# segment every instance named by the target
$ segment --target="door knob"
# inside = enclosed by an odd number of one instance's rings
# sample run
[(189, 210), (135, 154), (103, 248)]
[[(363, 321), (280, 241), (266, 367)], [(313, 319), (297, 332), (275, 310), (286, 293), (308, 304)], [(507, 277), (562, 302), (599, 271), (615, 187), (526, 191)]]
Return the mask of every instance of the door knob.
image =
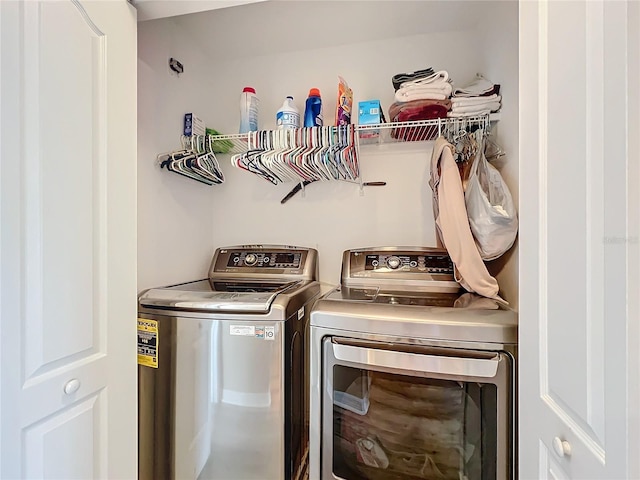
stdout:
[(572, 451), (571, 446), (569, 442), (565, 440), (561, 440), (557, 435), (553, 440), (553, 448), (557, 455), (561, 457), (570, 456)]
[(77, 379), (73, 379), (69, 381), (64, 385), (64, 390), (65, 394), (69, 395), (76, 392), (79, 389), (80, 385), (80, 381)]

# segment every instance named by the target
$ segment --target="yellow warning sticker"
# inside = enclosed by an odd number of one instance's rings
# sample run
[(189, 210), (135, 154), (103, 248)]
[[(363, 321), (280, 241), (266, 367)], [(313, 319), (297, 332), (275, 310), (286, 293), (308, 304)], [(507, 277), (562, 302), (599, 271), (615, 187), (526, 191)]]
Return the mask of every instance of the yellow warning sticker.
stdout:
[(138, 318), (138, 322), (137, 333), (138, 341), (137, 345), (138, 351), (137, 357), (139, 365), (155, 368), (158, 368), (158, 351), (159, 341), (157, 321), (148, 319)]

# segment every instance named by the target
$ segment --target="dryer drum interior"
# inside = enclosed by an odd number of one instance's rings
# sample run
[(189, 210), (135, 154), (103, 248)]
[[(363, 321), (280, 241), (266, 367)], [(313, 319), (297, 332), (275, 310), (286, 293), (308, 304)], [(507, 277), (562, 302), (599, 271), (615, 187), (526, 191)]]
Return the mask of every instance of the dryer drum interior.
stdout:
[(510, 354), (496, 352), (490, 353), (371, 342), (359, 342), (333, 337), (323, 341), (325, 385), (322, 409), (327, 415), (323, 417), (323, 452), (328, 452), (323, 465), (338, 478), (353, 480), (422, 479), (428, 478), (449, 479), (488, 479), (502, 478), (497, 471), (500, 465), (510, 465), (511, 379), (513, 367)]

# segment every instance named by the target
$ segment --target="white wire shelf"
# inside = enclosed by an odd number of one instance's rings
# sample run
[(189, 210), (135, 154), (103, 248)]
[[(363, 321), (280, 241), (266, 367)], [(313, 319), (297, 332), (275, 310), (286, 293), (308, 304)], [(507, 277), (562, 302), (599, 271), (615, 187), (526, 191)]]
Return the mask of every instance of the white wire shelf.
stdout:
[(409, 142), (432, 141), (442, 134), (456, 133), (477, 127), (489, 130), (492, 122), (499, 120), (497, 116), (484, 115), (478, 116), (434, 119), (405, 122), (388, 123), (373, 125), (356, 125), (357, 137), (360, 145), (373, 144), (404, 143)]
[[(454, 130), (460, 130), (475, 126), (489, 127), (491, 123), (498, 121), (500, 117), (499, 112), (494, 114), (468, 117), (445, 118), (439, 119), (365, 125), (354, 125), (357, 144), (380, 144), (423, 141), (435, 140), (440, 134)], [(211, 135), (214, 152), (225, 154), (240, 154), (246, 152), (249, 148), (249, 133), (239, 134)]]
[(261, 177), (275, 184), (291, 181), (302, 182), (321, 180), (345, 180), (360, 184), (362, 193), (362, 182), (358, 160), (361, 147), (367, 144), (392, 144), (431, 141), (442, 135), (450, 141), (455, 143), (469, 132), (479, 129), (490, 132), (492, 123), (500, 118), (495, 115), (476, 116), (365, 125), (328, 126), (279, 130), (264, 130), (242, 134), (221, 135), (223, 134), (181, 136), (182, 150), (159, 155), (157, 161), (161, 167), (210, 185), (224, 182), (224, 176), (219, 167), (215, 154), (229, 154), (232, 165)]

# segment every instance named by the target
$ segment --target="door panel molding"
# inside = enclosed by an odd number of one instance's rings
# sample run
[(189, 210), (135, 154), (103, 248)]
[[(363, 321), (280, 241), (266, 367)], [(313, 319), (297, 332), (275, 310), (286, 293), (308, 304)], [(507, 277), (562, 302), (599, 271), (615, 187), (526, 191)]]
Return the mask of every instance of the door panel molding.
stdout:
[[(105, 478), (105, 465), (101, 465), (101, 456), (97, 454), (105, 442), (106, 429), (103, 423), (102, 405), (106, 400), (100, 392), (61, 410), (23, 429), (24, 456), (30, 460), (24, 464), (25, 478)], [(81, 441), (84, 437), (94, 439), (95, 443), (89, 443)], [(71, 447), (65, 451), (60, 449), (60, 445)]]
[(0, 421), (0, 478), (135, 478), (137, 470), (137, 372), (135, 340), (136, 324), (136, 10), (126, 1), (96, 2), (78, 0), (34, 1), (24, 2), (0, 2), (2, 94), (0, 132), (1, 160), (1, 250)]
[[(520, 236), (519, 419), (519, 478), (636, 478), (640, 462), (636, 456), (640, 423), (631, 406), (638, 397), (638, 367), (637, 340), (628, 338), (638, 331), (638, 267), (638, 244), (630, 241), (637, 236), (639, 220), (637, 147), (638, 73), (638, 7), (631, 1), (610, 2), (599, 0), (573, 2), (555, 1), (519, 2), (520, 96)], [(570, 457), (559, 457), (552, 448), (555, 437), (568, 440), (573, 451)], [(634, 61), (629, 61), (629, 51), (635, 50)], [(630, 107), (634, 113), (627, 118)]]
[(605, 236), (604, 221), (605, 213), (604, 209), (605, 195), (602, 180), (605, 176), (604, 159), (604, 98), (601, 94), (604, 90), (604, 15), (602, 2), (591, 1), (586, 3), (586, 71), (590, 73), (586, 79), (586, 135), (589, 141), (589, 145), (586, 151), (586, 194), (585, 203), (588, 207), (586, 214), (586, 237), (587, 262), (586, 289), (587, 295), (586, 316), (587, 350), (586, 363), (587, 393), (587, 421), (603, 444), (605, 436), (605, 405), (604, 396), (605, 386), (604, 371), (605, 349), (604, 341), (605, 295), (604, 273), (605, 267), (604, 240)]
[[(629, 356), (629, 365), (626, 382), (628, 384), (627, 405), (640, 405), (640, 343), (640, 295), (636, 294), (640, 291), (640, 188), (640, 162), (637, 154), (640, 150), (640, 119), (640, 48), (640, 2), (632, 2), (628, 5), (627, 26), (627, 49), (628, 81), (626, 94), (628, 99), (627, 122), (628, 152), (636, 152), (628, 163), (627, 190), (628, 221), (627, 228), (627, 250), (628, 260), (627, 279), (629, 304), (628, 309), (629, 320), (628, 324), (627, 349)], [(629, 464), (628, 478), (640, 478), (640, 415), (635, 408), (630, 417), (629, 442), (627, 449)]]
[[(597, 93), (602, 91), (604, 82), (603, 61), (603, 33), (602, 4), (594, 1), (585, 6), (587, 51), (585, 58), (585, 71), (593, 73), (586, 78), (586, 119), (575, 119), (577, 129), (584, 125), (583, 134), (588, 142), (584, 167), (584, 184), (580, 190), (584, 192), (583, 208), (573, 211), (571, 215), (584, 216), (585, 235), (574, 240), (585, 245), (584, 278), (578, 273), (573, 279), (569, 275), (562, 281), (580, 284), (584, 281), (584, 319), (571, 319), (572, 325), (585, 330), (577, 338), (577, 342), (585, 341), (571, 354), (584, 353), (585, 377), (577, 381), (583, 392), (576, 391), (571, 399), (553, 388), (550, 378), (552, 368), (561, 379), (563, 365), (550, 364), (550, 358), (562, 358), (562, 352), (553, 350), (549, 321), (558, 322), (564, 319), (550, 312), (549, 294), (554, 288), (549, 281), (549, 275), (554, 269), (549, 256), (549, 239), (556, 232), (551, 232), (549, 225), (553, 216), (560, 218), (569, 214), (562, 205), (557, 205), (557, 196), (550, 200), (552, 188), (558, 188), (557, 184), (549, 181), (552, 170), (550, 150), (554, 148), (546, 134), (552, 127), (549, 116), (552, 107), (549, 96), (549, 72), (552, 55), (550, 51), (549, 6), (546, 2), (539, 2), (538, 46), (540, 54), (538, 58), (539, 90), (539, 179), (539, 235), (540, 255), (539, 286), (540, 290), (539, 319), (540, 393), (542, 401), (565, 423), (571, 426), (575, 433), (601, 462), (605, 461), (604, 362), (604, 244), (604, 190), (603, 137), (604, 99)], [(573, 405), (573, 401), (584, 396), (584, 404)], [(553, 224), (558, 228), (559, 220), (554, 218)], [(577, 181), (583, 180), (582, 176), (576, 176)]]
[[(106, 180), (107, 174), (106, 127), (106, 38), (89, 19), (79, 3), (53, 4), (26, 2), (24, 6), (23, 36), (25, 57), (23, 78), (27, 79), (22, 96), (25, 113), (22, 124), (23, 138), (25, 168), (22, 173), (24, 215), (23, 228), (25, 243), (23, 258), (24, 283), (23, 310), (23, 381), (28, 380), (100, 352), (106, 347), (106, 284), (103, 279), (107, 264), (106, 230), (107, 212)], [(59, 44), (61, 48), (73, 46), (80, 63), (70, 75), (59, 63), (66, 57), (52, 55)], [(62, 115), (59, 123), (55, 122), (58, 111), (68, 107), (53, 92), (78, 96), (78, 103), (85, 102), (84, 108), (68, 105), (69, 111)], [(85, 284), (91, 285), (78, 291), (73, 284), (58, 280), (68, 267)], [(68, 148), (47, 150), (46, 145), (53, 145), (56, 139), (61, 139)], [(58, 23), (67, 25), (68, 37), (55, 35)], [(67, 336), (57, 334), (62, 330), (75, 333)]]
[(606, 462), (604, 445), (601, 444), (595, 432), (581, 421), (576, 420), (576, 416), (571, 414), (572, 410), (569, 406), (560, 404), (554, 397), (545, 393), (541, 397), (543, 401), (549, 408), (572, 432), (598, 459), (603, 464)]

